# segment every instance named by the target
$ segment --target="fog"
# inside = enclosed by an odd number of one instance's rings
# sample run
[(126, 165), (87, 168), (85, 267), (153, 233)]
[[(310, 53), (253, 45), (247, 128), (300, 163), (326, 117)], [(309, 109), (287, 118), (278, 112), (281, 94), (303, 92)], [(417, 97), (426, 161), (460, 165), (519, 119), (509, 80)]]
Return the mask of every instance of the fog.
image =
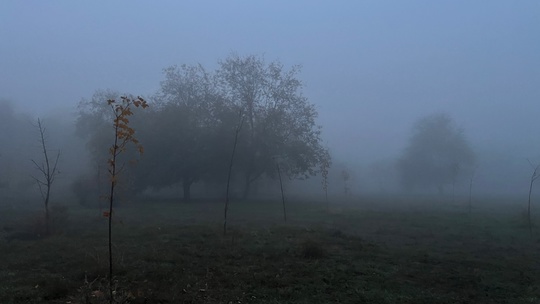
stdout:
[[(85, 142), (73, 135), (78, 101), (90, 98), (97, 89), (110, 89), (123, 93), (150, 96), (156, 92), (164, 78), (163, 69), (175, 65), (199, 63), (209, 69), (217, 68), (217, 63), (231, 54), (263, 56), (266, 61), (278, 60), (288, 67), (297, 64), (303, 66), (299, 78), (305, 86), (303, 93), (318, 111), (324, 144), (329, 148), (333, 159), (331, 190), (335, 193), (343, 191), (339, 173), (344, 169), (351, 171), (351, 193), (356, 194), (371, 191), (398, 191), (397, 181), (380, 173), (392, 166), (402, 154), (410, 138), (413, 125), (419, 118), (436, 113), (447, 113), (464, 133), (477, 156), (476, 188), (479, 193), (525, 195), (532, 170), (527, 159), (534, 163), (540, 162), (540, 139), (538, 132), (540, 105), (540, 43), (538, 37), (540, 3), (535, 1), (445, 2), (418, 1), (354, 2), (331, 3), (326, 1), (216, 1), (188, 2), (96, 1), (86, 3), (67, 1), (3, 1), (0, 5), (0, 99), (9, 101), (31, 126), (20, 135), (32, 137), (15, 143), (24, 153), (18, 155), (22, 161), (40, 157), (37, 134), (31, 125), (39, 115), (49, 127), (50, 148), (62, 150), (61, 167), (66, 185), (88, 162), (82, 158)], [(2, 142), (2, 151), (14, 146), (13, 142)], [(467, 190), (467, 180), (459, 185), (462, 192)]]

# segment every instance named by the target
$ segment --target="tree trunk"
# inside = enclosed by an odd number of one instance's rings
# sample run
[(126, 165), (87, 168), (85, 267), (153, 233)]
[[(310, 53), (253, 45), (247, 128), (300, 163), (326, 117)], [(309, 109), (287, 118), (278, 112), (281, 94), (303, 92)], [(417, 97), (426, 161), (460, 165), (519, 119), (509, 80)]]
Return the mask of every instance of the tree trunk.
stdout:
[(283, 211), (284, 220), (285, 222), (287, 221), (286, 210), (284, 193), (282, 180), (280, 167), (279, 164), (280, 163), (276, 163), (277, 170), (279, 179), (281, 195), (282, 199)]
[(235, 136), (233, 148), (229, 164), (227, 180), (226, 195), (224, 211), (224, 220), (223, 231), (224, 235), (226, 235), (227, 229), (227, 217), (229, 202), (229, 198), (230, 184), (232, 172), (234, 158), (238, 141), (238, 136), (241, 129), (244, 121), (244, 117), (242, 113), (243, 112), (239, 112), (239, 117), (240, 121), (237, 127), (235, 132)]

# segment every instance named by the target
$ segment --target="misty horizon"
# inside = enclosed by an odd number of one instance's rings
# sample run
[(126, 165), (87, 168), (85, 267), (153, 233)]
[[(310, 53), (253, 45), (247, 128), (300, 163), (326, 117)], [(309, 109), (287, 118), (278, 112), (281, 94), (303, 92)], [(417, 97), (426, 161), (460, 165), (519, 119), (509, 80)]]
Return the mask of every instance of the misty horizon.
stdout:
[(436, 113), (448, 113), (463, 131), (478, 156), (478, 182), (488, 189), (522, 192), (530, 174), (528, 159), (534, 163), (540, 161), (540, 142), (535, 133), (537, 114), (540, 110), (540, 72), (540, 43), (534, 37), (540, 22), (534, 15), (540, 4), (530, 1), (515, 3), (496, 1), (486, 5), (461, 2), (426, 4), (420, 0), (406, 3), (350, 3), (335, 5), (318, 2), (297, 2), (286, 5), (270, 2), (251, 3), (247, 2), (195, 4), (171, 3), (123, 5), (119, 3), (77, 4), (67, 2), (47, 3), (0, 3), (0, 37), (7, 42), (1, 46), (0, 68), (7, 72), (0, 75), (0, 98), (14, 104), (17, 111), (35, 117), (74, 120), (78, 102), (91, 97), (96, 90), (109, 89), (124, 93), (149, 97), (156, 93), (164, 76), (163, 69), (175, 65), (200, 63), (210, 71), (216, 68), (218, 62), (233, 53), (262, 56), (267, 62), (279, 60), (287, 67), (297, 64), (303, 66), (298, 78), (304, 83), (303, 93), (318, 110), (323, 139), (336, 163), (363, 171), (356, 175), (364, 175), (373, 162), (393, 162), (401, 155), (411, 134), (412, 125), (419, 118)]

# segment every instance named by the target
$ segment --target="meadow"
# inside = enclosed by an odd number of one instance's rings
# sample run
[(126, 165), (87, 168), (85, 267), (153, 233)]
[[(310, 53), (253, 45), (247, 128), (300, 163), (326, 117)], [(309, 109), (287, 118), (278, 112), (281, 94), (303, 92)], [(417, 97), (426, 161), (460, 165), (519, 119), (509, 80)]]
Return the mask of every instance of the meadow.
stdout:
[[(331, 201), (328, 208), (324, 202), (299, 199), (287, 200), (287, 223), (283, 219), (282, 208), (280, 200), (231, 202), (227, 234), (223, 235), (223, 201), (195, 201), (188, 203), (164, 200), (149, 200), (125, 203), (115, 210), (113, 234), (114, 249), (115, 297), (121, 303), (416, 303), (540, 303), (540, 228), (534, 225), (531, 235), (524, 214), (524, 201), (491, 197), (475, 201), (471, 213), (465, 203), (430, 197), (405, 198), (362, 197)], [(106, 303), (108, 266), (107, 253), (107, 221), (97, 209), (86, 209), (73, 204), (53, 207), (51, 222), (53, 235), (42, 237), (43, 222), (41, 211), (14, 205), (0, 205), (0, 303)]]

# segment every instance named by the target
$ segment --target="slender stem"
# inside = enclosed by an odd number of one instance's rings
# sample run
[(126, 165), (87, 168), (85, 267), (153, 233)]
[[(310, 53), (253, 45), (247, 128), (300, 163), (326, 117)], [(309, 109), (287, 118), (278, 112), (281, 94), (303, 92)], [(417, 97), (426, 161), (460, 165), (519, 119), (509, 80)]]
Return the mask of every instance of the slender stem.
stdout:
[(112, 245), (112, 223), (113, 209), (114, 193), (116, 181), (116, 158), (118, 154), (118, 132), (119, 128), (118, 123), (115, 123), (115, 139), (113, 148), (112, 152), (111, 169), (111, 183), (109, 201), (108, 227), (108, 239), (109, 261), (109, 291), (110, 303), (113, 303), (113, 289), (112, 285), (113, 279), (113, 268)]
[[(227, 229), (227, 217), (229, 201), (229, 195), (230, 183), (232, 171), (233, 163), (236, 149), (238, 140), (238, 136), (243, 124), (244, 118), (245, 117), (241, 116), (241, 118), (240, 122), (235, 131), (235, 136), (233, 148), (229, 164), (228, 176), (227, 180), (226, 197), (224, 211), (224, 218), (223, 231), (224, 235), (226, 235)], [(242, 115), (242, 114), (241, 111), (239, 115)]]
[(527, 214), (529, 230), (531, 235), (532, 235), (532, 231), (531, 214), (531, 196), (533, 184), (535, 179), (534, 178), (534, 174), (532, 178), (531, 178), (529, 191), (528, 198), (528, 205)]
[(532, 236), (532, 231), (531, 212), (531, 199), (532, 189), (534, 181), (540, 177), (540, 175), (538, 175), (538, 170), (540, 167), (540, 165), (536, 165), (538, 166), (534, 167), (534, 170), (531, 176), (529, 191), (528, 200), (528, 207), (527, 212), (528, 224), (531, 236)]
[(282, 199), (283, 209), (284, 221), (286, 222), (287, 220), (285, 204), (285, 200), (283, 188), (282, 180), (279, 163), (276, 163), (280, 185)]
[(101, 216), (103, 211), (102, 200), (102, 196), (101, 198), (102, 192), (100, 183), (101, 177), (101, 168), (98, 162), (97, 169), (96, 183), (98, 198), (98, 203), (99, 211), (98, 216)]

